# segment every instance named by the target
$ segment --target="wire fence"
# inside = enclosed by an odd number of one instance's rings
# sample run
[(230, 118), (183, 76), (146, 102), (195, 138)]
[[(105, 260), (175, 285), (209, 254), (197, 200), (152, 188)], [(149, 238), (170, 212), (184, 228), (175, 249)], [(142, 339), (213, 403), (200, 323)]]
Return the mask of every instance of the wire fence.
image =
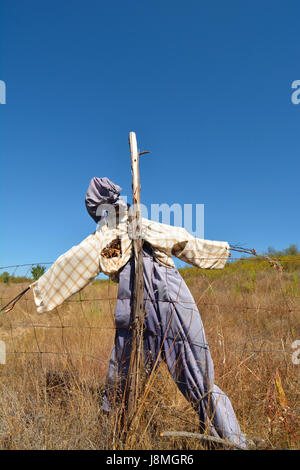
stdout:
[[(258, 255), (255, 257), (251, 256), (247, 256), (234, 257), (232, 256), (226, 259), (228, 262), (233, 261), (258, 261), (258, 262), (263, 260), (266, 261), (278, 261), (278, 257), (271, 255), (266, 256), (262, 255)], [(12, 265), (0, 266), (0, 271), (7, 269), (15, 268), (15, 269), (28, 267), (27, 274), (31, 268), (38, 265), (42, 266), (47, 265), (52, 265), (54, 261), (50, 261), (46, 262), (40, 262), (28, 263), (16, 264)], [(281, 258), (283, 262), (296, 262), (300, 261), (300, 256), (294, 256), (290, 258), (285, 255)], [(216, 258), (210, 257), (205, 259), (208, 260), (216, 259)], [(178, 266), (180, 270), (183, 266)], [(204, 259), (202, 256), (201, 259)]]
[[(74, 324), (69, 319), (70, 314), (64, 315), (56, 308), (55, 323), (39, 322), (34, 311), (34, 301), (30, 293), (20, 300), (17, 310), (17, 315), (0, 317), (0, 329), (6, 333), (5, 341), (10, 342), (10, 348), (6, 353), (8, 357), (32, 356), (41, 358), (41, 368), (43, 364), (43, 357), (54, 356), (69, 358), (85, 358), (108, 367), (109, 358), (100, 357), (96, 354), (91, 353), (89, 344), (84, 348), (90, 350), (81, 352), (71, 350), (65, 337), (65, 332), (69, 330), (75, 330), (103, 332), (104, 335), (111, 331), (111, 344), (116, 329), (114, 322), (114, 309), (117, 298), (116, 285), (110, 281), (106, 281), (99, 285), (102, 291), (106, 288), (107, 295), (83, 298), (82, 293), (76, 294), (80, 298), (72, 298), (65, 301), (64, 306), (72, 305), (79, 306), (85, 324)], [(278, 277), (278, 291), (281, 296), (280, 306), (261, 305), (259, 302), (256, 306), (239, 303), (231, 305), (225, 302), (208, 302), (200, 298), (195, 301), (196, 305), (202, 309), (209, 307), (220, 309), (232, 307), (236, 310), (254, 312), (277, 312), (281, 309), (283, 313), (287, 315), (300, 312), (300, 305), (298, 299), (295, 306), (295, 298), (285, 294), (279, 272)], [(257, 339), (258, 346), (250, 348), (247, 344), (230, 347), (231, 352), (249, 353), (253, 355), (264, 354), (282, 355), (285, 361), (293, 353), (292, 349), (287, 350), (282, 343), (278, 349), (279, 342), (273, 344), (268, 341), (268, 347), (264, 346), (265, 338)], [(61, 350), (51, 350), (48, 346), (45, 350), (38, 334), (39, 330), (58, 330), (61, 334)], [(106, 311), (106, 324), (97, 324), (90, 318), (90, 314), (96, 311), (95, 304), (103, 304), (107, 304)], [(32, 331), (36, 350), (15, 349), (16, 338), (19, 346), (26, 334), (24, 331)], [(17, 376), (32, 374), (32, 371), (20, 370), (20, 366), (13, 360), (13, 370), (6, 371), (4, 364), (0, 369), (0, 377)], [(24, 277), (26, 277), (33, 266), (40, 265), (50, 265), (52, 262), (41, 262), (4, 266), (0, 270), (11, 269), (14, 277), (19, 268), (28, 267)], [(266, 406), (266, 401), (257, 399), (251, 400), (238, 396), (239, 399), (254, 405)], [(0, 300), (2, 304), (11, 298), (6, 293), (6, 286), (3, 285), (0, 294)], [(283, 260), (290, 262), (300, 260), (300, 256)], [(84, 308), (88, 303), (94, 306), (87, 313)], [(300, 408), (294, 407), (288, 409), (296, 413), (300, 413)], [(104, 386), (104, 382), (95, 376), (96, 381)], [(286, 407), (276, 403), (275, 407), (286, 409)], [(236, 258), (236, 260), (247, 260), (252, 258)], [(20, 320), (20, 315), (25, 317), (25, 321)], [(78, 373), (78, 377), (84, 378), (85, 376)], [(224, 344), (219, 347), (224, 349)], [(171, 301), (176, 304), (176, 300)], [(13, 285), (17, 287), (18, 283)]]

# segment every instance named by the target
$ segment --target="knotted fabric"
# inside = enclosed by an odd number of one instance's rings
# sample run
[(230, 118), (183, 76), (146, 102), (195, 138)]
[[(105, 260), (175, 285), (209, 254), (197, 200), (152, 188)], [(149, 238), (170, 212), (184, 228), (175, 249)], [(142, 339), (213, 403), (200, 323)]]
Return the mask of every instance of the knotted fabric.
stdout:
[(98, 178), (100, 177), (95, 177), (91, 179), (87, 192), (85, 200), (85, 204), (88, 212), (91, 217), (98, 223), (103, 217), (105, 215), (106, 209), (101, 212), (101, 205), (109, 205), (107, 204), (116, 205), (121, 202), (120, 197), (121, 188), (106, 177)]

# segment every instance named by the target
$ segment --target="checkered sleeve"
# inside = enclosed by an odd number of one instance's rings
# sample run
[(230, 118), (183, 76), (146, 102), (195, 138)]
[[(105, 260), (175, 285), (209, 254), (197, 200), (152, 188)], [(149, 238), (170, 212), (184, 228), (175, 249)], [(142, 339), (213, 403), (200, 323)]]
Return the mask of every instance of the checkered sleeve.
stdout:
[(229, 253), (229, 245), (227, 242), (206, 240), (196, 238), (187, 232), (184, 228), (172, 226), (150, 221), (146, 224), (145, 234), (145, 238), (155, 249), (160, 250), (170, 256), (174, 256), (184, 261), (197, 267), (208, 269), (221, 269), (225, 266)]
[(172, 249), (172, 254), (182, 260), (197, 267), (207, 269), (221, 269), (225, 266), (229, 253), (229, 246), (227, 242), (215, 241), (194, 238), (183, 242), (175, 243)]
[(47, 272), (31, 285), (38, 313), (44, 313), (52, 310), (63, 303), (66, 299), (80, 290), (88, 284), (100, 271), (99, 259), (100, 255), (99, 242), (99, 237), (97, 232), (84, 239), (79, 245), (73, 247), (64, 254), (60, 256)]

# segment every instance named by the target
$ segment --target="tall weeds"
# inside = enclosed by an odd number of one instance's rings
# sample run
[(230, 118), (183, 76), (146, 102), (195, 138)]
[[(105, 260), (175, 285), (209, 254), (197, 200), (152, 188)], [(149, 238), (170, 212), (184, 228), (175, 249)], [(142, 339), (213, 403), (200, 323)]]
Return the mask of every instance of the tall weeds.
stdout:
[[(197, 416), (171, 380), (164, 363), (159, 367), (138, 406), (139, 413), (131, 435), (123, 436), (117, 430), (117, 413), (104, 414), (101, 409), (105, 378), (114, 337), (114, 321), (113, 316), (117, 287), (115, 283), (96, 281), (55, 311), (41, 316), (36, 313), (30, 292), (9, 314), (0, 316), (0, 339), (6, 342), (8, 363), (0, 366), (0, 448), (15, 449), (202, 449), (202, 442), (186, 438), (160, 438), (160, 432), (170, 430), (198, 432)], [(300, 410), (300, 366), (292, 362), (291, 344), (300, 337), (299, 265), (286, 261), (286, 268), (282, 273), (280, 287), (277, 273), (264, 261), (243, 261), (216, 273), (190, 268), (181, 271), (198, 305), (203, 321), (215, 366), (216, 383), (230, 397), (243, 431), (251, 438), (259, 439), (264, 448), (299, 448)], [(0, 283), (0, 298), (3, 305), (26, 285)]]

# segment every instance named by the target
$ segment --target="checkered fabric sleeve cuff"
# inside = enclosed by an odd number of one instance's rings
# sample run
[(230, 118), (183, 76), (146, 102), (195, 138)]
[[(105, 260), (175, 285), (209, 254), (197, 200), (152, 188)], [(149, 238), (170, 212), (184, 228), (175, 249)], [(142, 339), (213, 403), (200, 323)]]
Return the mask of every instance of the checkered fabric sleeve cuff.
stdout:
[(230, 245), (226, 242), (205, 240), (194, 238), (193, 240), (189, 240), (180, 254), (180, 259), (181, 259), (197, 267), (205, 269), (223, 269), (225, 265), (228, 258)]

